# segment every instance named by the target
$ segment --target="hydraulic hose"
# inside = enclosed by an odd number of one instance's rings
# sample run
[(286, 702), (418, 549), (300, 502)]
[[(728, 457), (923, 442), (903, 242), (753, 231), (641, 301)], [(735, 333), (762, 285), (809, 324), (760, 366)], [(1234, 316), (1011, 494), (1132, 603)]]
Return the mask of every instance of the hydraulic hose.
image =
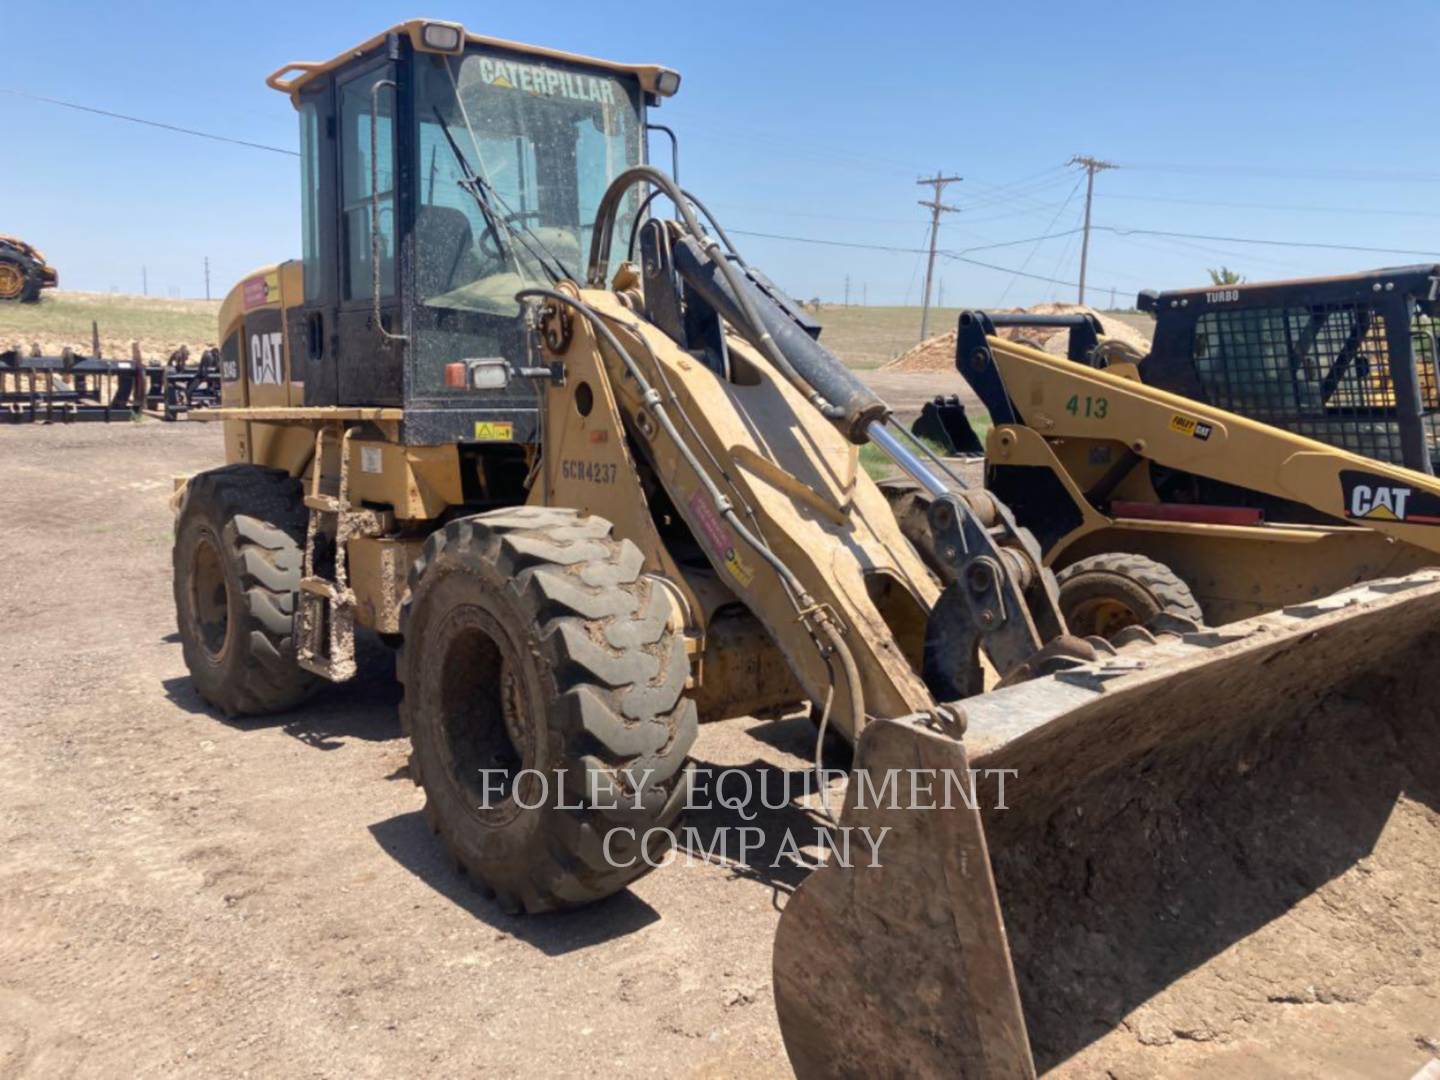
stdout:
[(516, 300), (523, 303), (527, 299), (543, 298), (567, 305), (585, 318), (598, 337), (619, 357), (640, 390), (642, 400), (702, 484), (714, 508), (742, 541), (770, 566), (785, 584), (800, 617), (811, 621), (822, 639), (816, 642), (833, 675), (836, 660), (846, 682), (853, 732), (858, 733), (864, 726), (864, 708), (863, 687), (855, 660), (833, 622), (816, 603), (798, 577), (741, 519), (730, 500), (710, 476), (691, 447), (687, 444), (666, 409), (662, 398), (628, 350), (619, 341), (599, 313), (577, 298), (556, 289), (533, 287), (518, 291)]
[[(725, 274), (726, 265), (702, 252), (692, 239), (682, 236), (671, 245), (675, 268), (687, 284), (744, 338), (759, 349), (761, 331), (777, 344), (803, 380), (833, 411), (827, 412), (852, 443), (865, 444), (870, 426), (889, 417), (889, 407), (827, 348), (814, 339), (744, 273)], [(747, 320), (745, 310), (758, 312), (759, 327)]]
[(720, 241), (706, 235), (700, 225), (690, 201), (669, 176), (650, 166), (640, 165), (621, 172), (606, 190), (597, 209), (587, 279), (590, 287), (603, 288), (608, 269), (609, 255), (618, 205), (625, 192), (637, 183), (646, 182), (660, 188), (677, 208), (686, 231), (716, 264), (736, 295), (740, 320), (752, 330), (747, 337), (777, 369), (828, 419), (839, 419), (843, 414), (801, 376), (765, 327), (747, 294), (742, 289), (740, 271), (725, 257)]

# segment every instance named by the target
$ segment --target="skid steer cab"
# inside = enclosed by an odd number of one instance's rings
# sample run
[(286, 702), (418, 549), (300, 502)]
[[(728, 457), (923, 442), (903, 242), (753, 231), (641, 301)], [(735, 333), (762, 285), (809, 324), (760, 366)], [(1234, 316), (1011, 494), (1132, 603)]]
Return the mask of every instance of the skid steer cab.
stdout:
[(1440, 462), (1440, 392), (1436, 346), (1440, 266), (1423, 265), (1340, 276), (1139, 293), (1136, 306), (1156, 317), (1153, 349), (1140, 368), (1145, 383), (1379, 461), (1434, 475)]

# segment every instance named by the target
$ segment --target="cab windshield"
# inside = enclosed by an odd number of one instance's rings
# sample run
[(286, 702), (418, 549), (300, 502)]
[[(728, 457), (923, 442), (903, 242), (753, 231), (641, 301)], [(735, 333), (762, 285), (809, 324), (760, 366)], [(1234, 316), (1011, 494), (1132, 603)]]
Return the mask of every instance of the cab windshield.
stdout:
[[(514, 315), (516, 291), (529, 285), (549, 285), (559, 277), (582, 278), (598, 203), (612, 179), (641, 160), (641, 117), (637, 81), (557, 61), (485, 49), (473, 49), (458, 57), (432, 56), (418, 66), (416, 177), (419, 191), (415, 238), (417, 294), (427, 306)], [(627, 235), (636, 200), (628, 197), (617, 218), (617, 242)]]

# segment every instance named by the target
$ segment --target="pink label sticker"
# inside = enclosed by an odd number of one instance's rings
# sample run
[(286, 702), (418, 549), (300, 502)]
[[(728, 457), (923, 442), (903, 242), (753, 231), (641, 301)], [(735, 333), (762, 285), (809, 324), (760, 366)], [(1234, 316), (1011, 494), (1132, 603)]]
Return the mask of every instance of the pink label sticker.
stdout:
[(265, 305), (269, 300), (269, 282), (267, 276), (261, 275), (246, 280), (243, 284), (242, 302), (244, 309), (248, 310), (255, 307)]

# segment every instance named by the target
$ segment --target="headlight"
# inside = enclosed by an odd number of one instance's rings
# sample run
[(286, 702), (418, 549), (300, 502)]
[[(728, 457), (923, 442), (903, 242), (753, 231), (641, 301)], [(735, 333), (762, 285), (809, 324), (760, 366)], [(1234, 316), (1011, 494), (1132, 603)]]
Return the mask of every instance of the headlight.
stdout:
[(481, 390), (504, 389), (510, 380), (510, 365), (503, 357), (468, 359), (450, 363), (445, 366), (445, 386), (455, 389)]
[(663, 68), (657, 75), (655, 83), (655, 91), (659, 96), (666, 97), (673, 96), (679, 89), (681, 77), (678, 72)]

